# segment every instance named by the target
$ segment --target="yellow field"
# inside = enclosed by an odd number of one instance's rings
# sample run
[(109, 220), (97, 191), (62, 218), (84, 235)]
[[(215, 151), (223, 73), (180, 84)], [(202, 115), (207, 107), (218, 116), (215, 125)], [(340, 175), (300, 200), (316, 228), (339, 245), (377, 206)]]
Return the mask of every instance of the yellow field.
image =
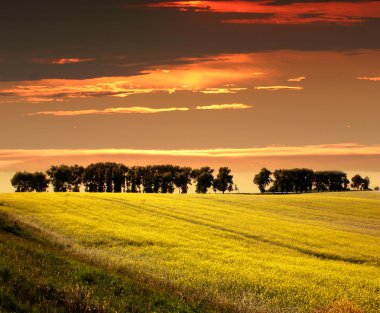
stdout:
[(194, 303), (198, 302), (207, 303), (216, 310), (227, 309), (243, 312), (311, 312), (328, 307), (338, 301), (349, 302), (368, 312), (380, 312), (380, 193), (370, 192), (352, 192), (300, 195), (183, 195), (139, 194), (0, 194), (0, 211), (41, 230), (53, 240), (66, 244), (67, 249), (92, 260), (101, 266), (135, 277)]

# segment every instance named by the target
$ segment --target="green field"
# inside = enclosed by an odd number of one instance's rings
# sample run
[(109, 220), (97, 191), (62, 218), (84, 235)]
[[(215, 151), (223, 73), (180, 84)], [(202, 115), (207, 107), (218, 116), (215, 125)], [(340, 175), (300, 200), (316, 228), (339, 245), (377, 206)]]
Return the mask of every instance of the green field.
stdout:
[[(19, 273), (16, 267), (24, 268), (26, 277), (35, 268), (54, 269), (54, 274), (40, 270), (30, 282), (32, 289), (34, 281), (56, 284), (54, 290), (66, 290), (65, 283), (73, 288), (84, 290), (83, 296), (94, 310), (102, 304), (110, 312), (148, 312), (152, 311), (181, 312), (210, 311), (223, 312), (363, 312), (379, 312), (380, 304), (380, 192), (348, 192), (298, 195), (192, 195), (132, 194), (53, 194), (0, 194), (0, 209), (4, 225), (0, 234), (0, 280), (1, 284), (0, 299), (9, 298), (12, 291), (7, 287), (3, 276)], [(87, 273), (99, 273), (88, 282), (82, 276)], [(113, 288), (130, 291), (118, 294)], [(92, 298), (86, 299), (86, 292), (91, 292)], [(69, 291), (65, 299), (70, 302), (71, 295)], [(112, 282), (125, 287), (114, 288)], [(46, 260), (45, 268), (38, 260)], [(58, 307), (63, 303), (51, 300)], [(63, 262), (53, 263), (52, 258)]]

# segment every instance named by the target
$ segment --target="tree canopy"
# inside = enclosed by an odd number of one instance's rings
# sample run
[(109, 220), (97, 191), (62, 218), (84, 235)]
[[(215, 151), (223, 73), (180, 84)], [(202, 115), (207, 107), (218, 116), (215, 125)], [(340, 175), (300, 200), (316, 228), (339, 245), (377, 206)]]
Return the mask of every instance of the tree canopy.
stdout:
[(234, 185), (233, 179), (233, 175), (231, 175), (231, 170), (227, 167), (221, 167), (218, 172), (217, 177), (213, 180), (213, 184), (214, 190), (218, 190), (222, 192), (224, 195), (225, 191), (229, 191), (229, 192), (233, 191)]
[(272, 172), (265, 168), (262, 168), (260, 172), (254, 176), (253, 182), (257, 185), (261, 193), (264, 193), (265, 191), (266, 186), (267, 186), (273, 181), (271, 177), (272, 173)]
[[(104, 192), (113, 193), (127, 192), (136, 193), (140, 192), (147, 193), (173, 193), (177, 188), (179, 193), (187, 193), (190, 185), (195, 184), (195, 193), (207, 193), (211, 187), (216, 191), (224, 193), (239, 190), (234, 183), (230, 167), (220, 167), (215, 178), (214, 170), (208, 166), (199, 168), (183, 167), (169, 164), (161, 165), (133, 166), (129, 167), (121, 163), (109, 162), (99, 162), (90, 164), (85, 167), (78, 165), (53, 165), (45, 172), (16, 172), (10, 182), (17, 192), (42, 192), (47, 191), (50, 184), (54, 192), (78, 192), (83, 188), (85, 192)], [(351, 182), (347, 179), (347, 174), (341, 171), (314, 171), (306, 168), (278, 169), (273, 172), (266, 168), (262, 168), (260, 172), (254, 176), (253, 181), (258, 187), (261, 193), (268, 191), (274, 193), (294, 193), (336, 191), (342, 191), (349, 190), (349, 185), (352, 189), (361, 190), (370, 190), (370, 177), (363, 178), (358, 174), (352, 177)]]
[(14, 176), (12, 177), (11, 182), (12, 186), (14, 187), (16, 192), (30, 192), (34, 191), (39, 192), (45, 192), (49, 185), (49, 181), (45, 174), (41, 172), (27, 173), (29, 172), (16, 172)]
[[(290, 193), (288, 192), (301, 193), (314, 191), (323, 192), (327, 191), (332, 192), (349, 190), (349, 185), (350, 181), (347, 178), (347, 174), (341, 171), (336, 170), (324, 171), (314, 171), (310, 169), (303, 168), (285, 169), (281, 169), (275, 170), (273, 173), (264, 167), (259, 173), (255, 175), (253, 181), (258, 187), (261, 192), (265, 192), (265, 187), (273, 183), (269, 190), (270, 192), (277, 193)], [(369, 185), (370, 181), (368, 177), (363, 179), (360, 175), (355, 175), (352, 179), (351, 187), (358, 190), (369, 190)]]
[(358, 190), (369, 190), (370, 181), (369, 177), (362, 178), (361, 175), (357, 174), (356, 175), (352, 177), (351, 182), (352, 182), (351, 185), (352, 188)]

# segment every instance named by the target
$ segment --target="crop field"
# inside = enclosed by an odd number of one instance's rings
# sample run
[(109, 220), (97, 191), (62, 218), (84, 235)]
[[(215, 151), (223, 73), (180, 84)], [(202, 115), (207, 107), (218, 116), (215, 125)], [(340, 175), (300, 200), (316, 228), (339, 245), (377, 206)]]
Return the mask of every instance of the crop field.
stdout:
[[(59, 247), (60, 253), (69, 254), (75, 258), (99, 269), (161, 292), (185, 304), (188, 311), (244, 312), (379, 312), (380, 304), (380, 193), (372, 192), (334, 193), (295, 195), (244, 195), (232, 194), (220, 195), (114, 194), (56, 194), (50, 193), (0, 194), (0, 213), (20, 225), (24, 225)], [(149, 309), (136, 308), (128, 311), (149, 311)]]

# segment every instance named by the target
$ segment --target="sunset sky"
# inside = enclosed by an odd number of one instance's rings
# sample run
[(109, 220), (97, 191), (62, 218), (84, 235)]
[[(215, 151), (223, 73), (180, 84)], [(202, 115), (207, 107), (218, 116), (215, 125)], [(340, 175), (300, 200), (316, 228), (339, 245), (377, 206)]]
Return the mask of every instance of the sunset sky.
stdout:
[(230, 166), (241, 191), (255, 192), (251, 177), (263, 166), (273, 169), (287, 167), (309, 167), (315, 169), (337, 169), (370, 176), (372, 188), (380, 183), (380, 1), (274, 0), (242, 1), (150, 1), (146, 0), (72, 1), (7, 1), (2, 1), (0, 14), (0, 192), (12, 191), (9, 179), (16, 170), (45, 170), (52, 164), (86, 164), (99, 161), (116, 161), (131, 165), (170, 163), (193, 166)]

